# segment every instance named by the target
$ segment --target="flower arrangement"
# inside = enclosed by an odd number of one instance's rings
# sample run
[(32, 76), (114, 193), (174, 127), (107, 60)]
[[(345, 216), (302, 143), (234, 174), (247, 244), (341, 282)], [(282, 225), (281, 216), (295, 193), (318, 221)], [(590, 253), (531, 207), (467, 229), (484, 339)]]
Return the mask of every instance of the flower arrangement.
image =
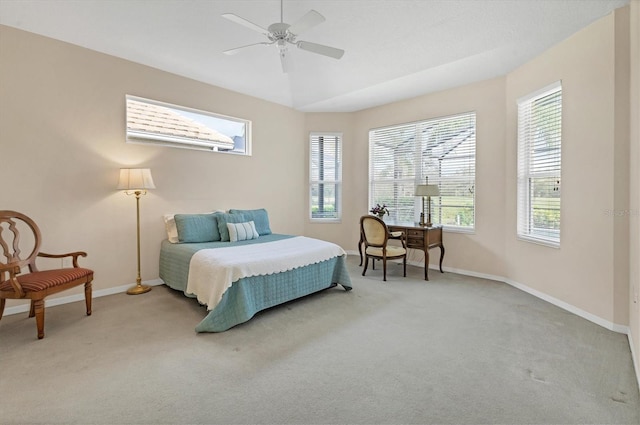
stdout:
[(385, 214), (389, 214), (389, 211), (386, 205), (387, 204), (379, 205), (381, 204), (376, 204), (376, 206), (370, 209), (370, 213), (377, 215), (382, 218)]

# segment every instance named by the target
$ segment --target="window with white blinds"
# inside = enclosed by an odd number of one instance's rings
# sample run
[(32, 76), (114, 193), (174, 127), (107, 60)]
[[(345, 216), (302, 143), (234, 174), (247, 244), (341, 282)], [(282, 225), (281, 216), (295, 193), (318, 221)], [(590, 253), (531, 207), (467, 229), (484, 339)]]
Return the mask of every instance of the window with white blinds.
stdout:
[(431, 199), (432, 223), (444, 225), (447, 229), (473, 230), (475, 225), (475, 163), (476, 141), (476, 116), (475, 112), (370, 130), (369, 135), (370, 161), (369, 168), (369, 207), (379, 204), (386, 204), (389, 210), (390, 218), (395, 221), (418, 222), (422, 207), (422, 198), (414, 197), (416, 185), (427, 182), (438, 186), (440, 195)]
[(560, 246), (561, 186), (561, 151), (562, 95), (561, 83), (557, 82), (518, 101), (518, 179), (517, 234), (519, 238), (556, 247)]
[(342, 147), (342, 133), (311, 133), (310, 139), (310, 217), (312, 221), (329, 221), (340, 222), (342, 205), (341, 198), (342, 176), (342, 163), (341, 159)]

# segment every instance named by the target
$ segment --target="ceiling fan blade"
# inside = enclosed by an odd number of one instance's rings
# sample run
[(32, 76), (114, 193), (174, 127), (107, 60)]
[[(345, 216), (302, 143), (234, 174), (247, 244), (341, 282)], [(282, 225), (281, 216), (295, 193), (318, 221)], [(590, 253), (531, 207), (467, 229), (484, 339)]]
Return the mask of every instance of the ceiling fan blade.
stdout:
[(232, 13), (227, 13), (220, 15), (224, 18), (233, 22), (241, 25), (252, 30), (268, 36), (269, 32), (267, 29), (260, 27), (260, 26), (249, 21)]
[(310, 11), (289, 27), (288, 31), (294, 35), (298, 35), (311, 28), (325, 21), (325, 18), (321, 14), (314, 10), (310, 10)]
[(296, 44), (298, 48), (319, 54), (337, 59), (340, 59), (344, 54), (344, 50), (335, 48), (329, 46), (303, 41), (298, 41)]
[(262, 42), (258, 43), (255, 43), (247, 45), (242, 46), (235, 48), (223, 51), (224, 54), (229, 55), (233, 55), (246, 48), (258, 45), (271, 45), (274, 43), (272, 42)]

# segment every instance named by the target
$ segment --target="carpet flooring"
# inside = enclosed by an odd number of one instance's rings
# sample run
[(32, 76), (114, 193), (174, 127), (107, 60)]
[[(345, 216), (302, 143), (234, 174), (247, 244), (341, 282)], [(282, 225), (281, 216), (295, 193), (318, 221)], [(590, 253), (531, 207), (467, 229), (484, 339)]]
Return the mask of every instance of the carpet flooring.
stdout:
[(194, 328), (207, 312), (196, 301), (162, 285), (138, 297), (120, 294), (94, 299), (92, 317), (85, 316), (82, 302), (47, 308), (44, 340), (36, 340), (35, 322), (24, 313), (3, 317), (0, 326), (0, 424), (502, 424), (640, 424), (640, 398), (626, 336), (605, 329), (503, 283), (449, 273), (430, 272), (431, 282), (422, 281), (422, 268), (408, 266), (408, 277), (403, 279), (401, 266), (391, 266), (387, 282), (382, 282), (380, 267), (363, 278), (355, 256), (347, 260), (354, 288), (350, 293), (337, 287), (261, 312), (248, 322), (219, 334), (195, 334)]

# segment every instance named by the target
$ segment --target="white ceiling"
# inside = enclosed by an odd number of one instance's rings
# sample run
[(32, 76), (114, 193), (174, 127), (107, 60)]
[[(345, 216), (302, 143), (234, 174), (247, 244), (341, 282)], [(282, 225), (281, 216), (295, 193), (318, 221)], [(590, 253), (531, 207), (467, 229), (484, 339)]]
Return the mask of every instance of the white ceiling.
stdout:
[(327, 18), (325, 22), (303, 33), (298, 39), (343, 48), (346, 52), (342, 59), (337, 60), (296, 49), (292, 50), (293, 71), (283, 75), (276, 46), (256, 46), (232, 56), (222, 54), (223, 50), (263, 41), (263, 35), (222, 18), (221, 13), (233, 13), (265, 28), (280, 20), (280, 0), (0, 0), (0, 23), (64, 41), (221, 87), (306, 111), (354, 111), (505, 74), (618, 7), (624, 6), (629, 0), (284, 0), (284, 21), (292, 24), (312, 8)]

